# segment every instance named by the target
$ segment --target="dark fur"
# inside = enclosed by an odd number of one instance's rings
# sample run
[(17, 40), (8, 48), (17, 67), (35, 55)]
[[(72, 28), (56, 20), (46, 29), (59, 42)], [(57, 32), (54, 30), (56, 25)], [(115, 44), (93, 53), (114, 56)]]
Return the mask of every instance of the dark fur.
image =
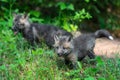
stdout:
[(54, 36), (55, 34), (60, 35), (64, 35), (71, 36), (71, 33), (68, 32), (64, 30), (60, 29), (59, 28), (55, 26), (42, 24), (35, 23), (31, 23), (30, 24), (29, 19), (27, 15), (18, 15), (20, 14), (16, 15), (15, 13), (14, 17), (13, 26), (12, 30), (13, 30), (15, 34), (19, 32), (22, 34), (25, 39), (27, 39), (33, 46), (37, 41), (37, 43), (41, 43), (41, 42), (45, 41), (46, 44), (50, 47), (52, 47), (54, 43)]
[(59, 55), (57, 56), (61, 56), (65, 59), (66, 63), (71, 62), (72, 62), (73, 69), (74, 68), (76, 68), (76, 66), (78, 59), (80, 62), (83, 58), (84, 59), (85, 56), (89, 56), (90, 59), (94, 59), (95, 57), (94, 51), (92, 50), (94, 50), (95, 42), (96, 38), (105, 37), (110, 38), (108, 39), (113, 39), (113, 38), (109, 32), (105, 30), (99, 30), (94, 33), (88, 34), (82, 34), (79, 36), (73, 39), (68, 38), (70, 37), (64, 36), (59, 37), (55, 36), (55, 45), (54, 45), (56, 53)]

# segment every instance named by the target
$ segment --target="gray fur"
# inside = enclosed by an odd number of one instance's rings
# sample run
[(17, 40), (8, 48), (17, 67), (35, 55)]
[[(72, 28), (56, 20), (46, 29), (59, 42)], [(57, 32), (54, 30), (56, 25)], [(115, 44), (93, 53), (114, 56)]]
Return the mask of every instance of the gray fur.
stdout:
[[(99, 30), (94, 33), (86, 34), (81, 34), (81, 35), (77, 37), (72, 39), (68, 39), (68, 37), (66, 36), (57, 37), (54, 47), (55, 47), (55, 52), (59, 55), (57, 56), (61, 56), (66, 60), (64, 61), (71, 62), (74, 68), (75, 67), (77, 66), (75, 65), (73, 64), (77, 64), (78, 59), (80, 62), (83, 58), (84, 60), (84, 57), (89, 56), (90, 59), (94, 59), (95, 58), (95, 54), (93, 50), (94, 50), (95, 42), (96, 38), (104, 37), (108, 37), (106, 38), (110, 39), (109, 36), (111, 36), (113, 38), (109, 32), (105, 30)], [(66, 45), (65, 44), (69, 45), (66, 47), (65, 47)]]
[(35, 43), (40, 43), (44, 41), (45, 41), (46, 44), (50, 47), (52, 47), (54, 43), (54, 36), (55, 34), (59, 35), (63, 35), (72, 36), (71, 33), (68, 32), (55, 26), (43, 24), (34, 23), (30, 23), (29, 19), (30, 18), (26, 15), (15, 14), (14, 17), (13, 25), (12, 29), (15, 34), (18, 33), (18, 32), (22, 34), (24, 38), (28, 40), (32, 45)]

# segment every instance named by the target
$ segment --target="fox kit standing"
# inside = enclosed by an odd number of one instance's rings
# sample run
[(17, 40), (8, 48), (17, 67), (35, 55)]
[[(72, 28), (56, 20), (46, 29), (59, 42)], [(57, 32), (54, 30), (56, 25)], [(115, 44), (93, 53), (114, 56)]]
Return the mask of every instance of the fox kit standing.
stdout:
[(14, 34), (17, 34), (18, 32), (22, 33), (23, 37), (29, 41), (32, 45), (37, 42), (38, 42), (42, 43), (40, 42), (45, 41), (46, 44), (50, 47), (52, 47), (54, 43), (54, 34), (64, 35), (71, 36), (71, 33), (68, 32), (64, 30), (60, 29), (57, 27), (49, 25), (35, 23), (31, 23), (30, 24), (28, 15), (24, 14), (26, 15), (22, 15), (18, 14), (19, 15), (15, 14), (14, 13), (14, 18), (12, 30), (13, 30)]
[(71, 37), (65, 36), (58, 36), (60, 37), (56, 36), (58, 35), (54, 36), (55, 41), (54, 48), (55, 46), (55, 51), (59, 57), (60, 56), (63, 57), (65, 59), (65, 63), (72, 63), (72, 67), (75, 68), (77, 67), (77, 61), (81, 61), (85, 56), (87, 56), (91, 59), (94, 59), (95, 57), (93, 49), (94, 49), (95, 43), (96, 38), (105, 37), (106, 37), (111, 40), (113, 40), (113, 38), (109, 32), (105, 30), (99, 30), (94, 33), (88, 34), (82, 34), (79, 36), (73, 39), (69, 38)]

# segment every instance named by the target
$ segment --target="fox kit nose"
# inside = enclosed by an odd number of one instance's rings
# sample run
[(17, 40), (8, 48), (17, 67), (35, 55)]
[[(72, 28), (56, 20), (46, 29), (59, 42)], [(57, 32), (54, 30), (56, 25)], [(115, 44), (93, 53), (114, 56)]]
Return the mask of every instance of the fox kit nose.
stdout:
[(58, 56), (62, 56), (62, 53), (58, 53)]
[(12, 29), (12, 31), (18, 31), (18, 29), (14, 26), (10, 29)]

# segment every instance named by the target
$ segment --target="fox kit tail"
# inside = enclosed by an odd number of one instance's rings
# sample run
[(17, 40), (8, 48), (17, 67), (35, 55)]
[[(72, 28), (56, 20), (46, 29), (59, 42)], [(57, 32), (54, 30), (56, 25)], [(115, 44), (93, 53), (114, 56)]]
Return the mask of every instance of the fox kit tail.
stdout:
[(111, 40), (115, 39), (112, 37), (112, 36), (107, 30), (101, 29), (102, 30), (97, 30), (94, 34), (96, 38), (106, 37)]

